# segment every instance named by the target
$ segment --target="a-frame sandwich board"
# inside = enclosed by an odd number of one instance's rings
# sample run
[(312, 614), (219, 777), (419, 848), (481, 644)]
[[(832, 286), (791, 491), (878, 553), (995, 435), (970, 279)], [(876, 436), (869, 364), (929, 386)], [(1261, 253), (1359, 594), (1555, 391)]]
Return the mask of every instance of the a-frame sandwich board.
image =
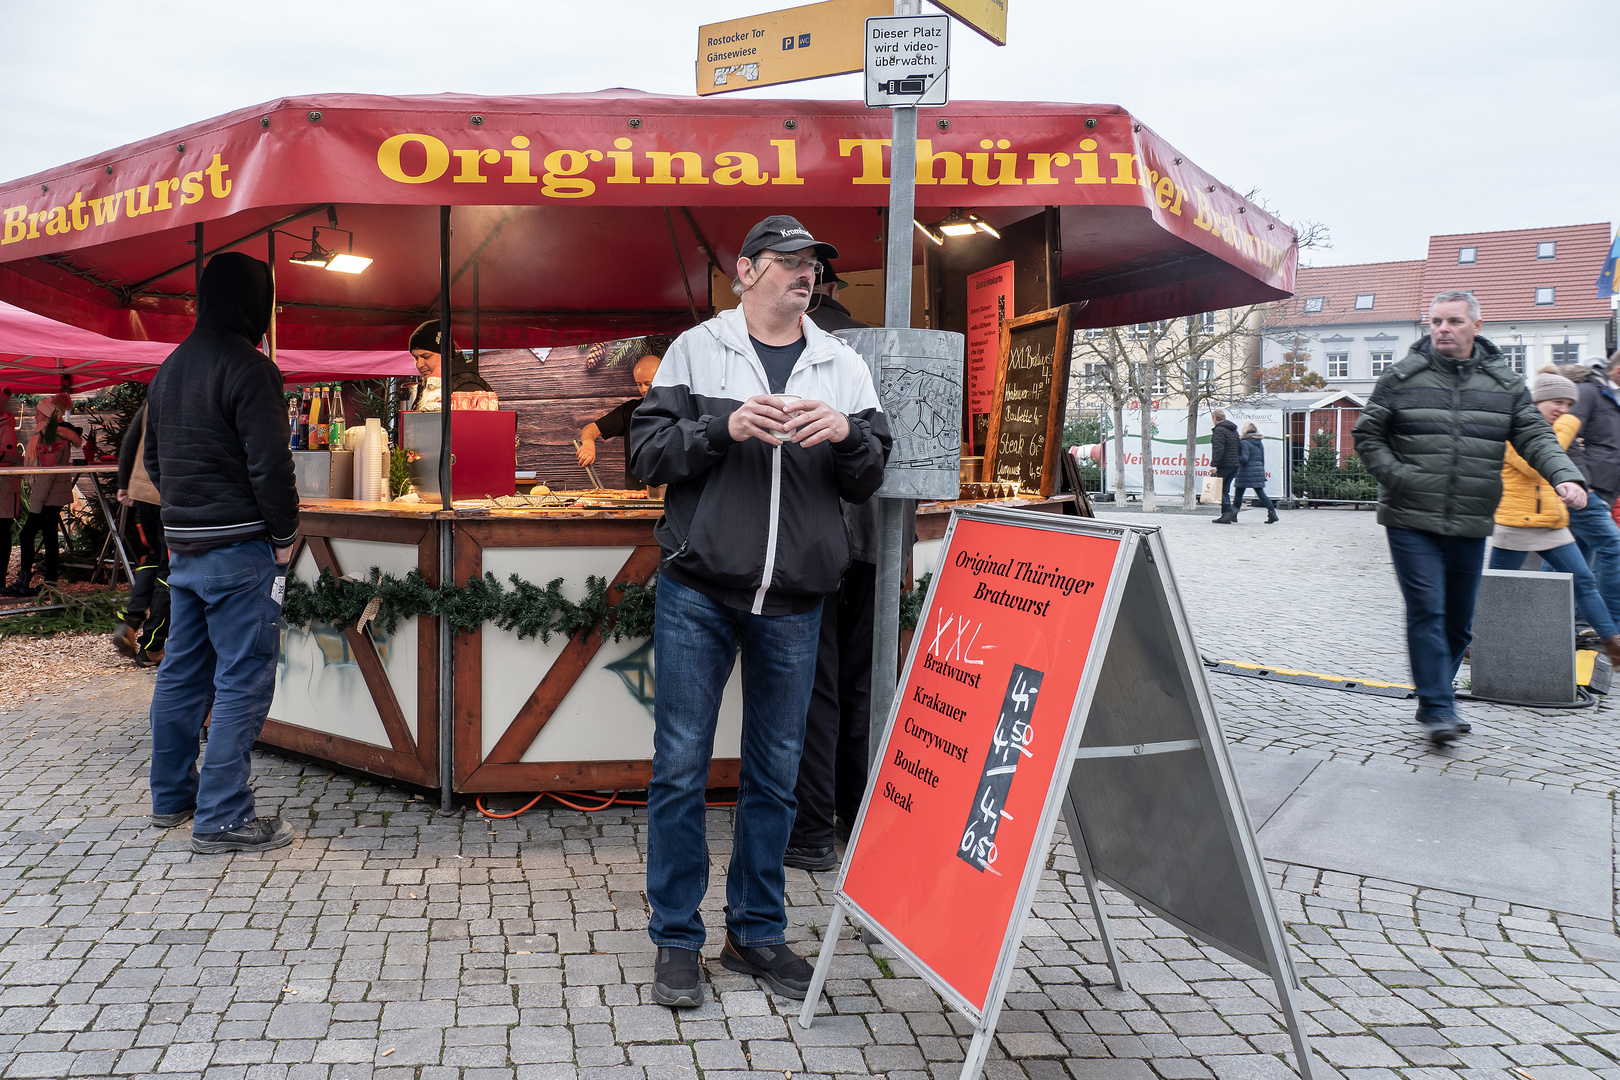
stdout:
[(1315, 1080), (1285, 940), (1159, 530), (1024, 511), (986, 508), (954, 511), (866, 794), (837, 882), (834, 907), (799, 1023), (809, 1027), (847, 916), (887, 943), (975, 1027), (961, 1077), (975, 1080), (984, 1063), (1059, 813), (1064, 813), (1116, 983), (1125, 988), (1124, 971), (1096, 888), (1099, 879), (1202, 942), (1272, 975), (1303, 1080)]

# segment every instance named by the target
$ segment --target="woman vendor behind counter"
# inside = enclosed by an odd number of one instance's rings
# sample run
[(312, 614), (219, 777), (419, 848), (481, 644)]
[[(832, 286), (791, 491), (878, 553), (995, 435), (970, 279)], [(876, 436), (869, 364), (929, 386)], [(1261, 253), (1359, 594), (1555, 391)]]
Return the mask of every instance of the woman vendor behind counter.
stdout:
[[(442, 398), (440, 320), (431, 320), (421, 324), (410, 336), (408, 349), (423, 379), (411, 408), (416, 411), (440, 411)], [(450, 390), (452, 394), (470, 391), (494, 392), (489, 384), (478, 375), (476, 362), (458, 349), (452, 339), (451, 347)]]

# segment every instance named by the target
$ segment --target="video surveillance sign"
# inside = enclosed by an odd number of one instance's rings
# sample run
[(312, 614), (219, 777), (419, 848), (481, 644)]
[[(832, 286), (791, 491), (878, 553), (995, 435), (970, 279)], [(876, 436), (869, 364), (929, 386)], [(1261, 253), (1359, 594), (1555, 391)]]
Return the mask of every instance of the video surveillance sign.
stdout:
[(869, 107), (942, 106), (948, 103), (948, 87), (950, 17), (946, 15), (868, 17), (865, 26), (865, 104)]

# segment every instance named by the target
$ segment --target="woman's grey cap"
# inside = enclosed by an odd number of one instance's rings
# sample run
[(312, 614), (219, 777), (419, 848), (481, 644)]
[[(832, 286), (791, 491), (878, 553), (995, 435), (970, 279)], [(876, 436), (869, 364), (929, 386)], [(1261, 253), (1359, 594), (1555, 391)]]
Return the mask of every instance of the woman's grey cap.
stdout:
[(1561, 399), (1573, 401), (1578, 400), (1578, 391), (1573, 381), (1560, 375), (1548, 373), (1537, 376), (1532, 391), (1533, 402), (1539, 403), (1543, 401)]

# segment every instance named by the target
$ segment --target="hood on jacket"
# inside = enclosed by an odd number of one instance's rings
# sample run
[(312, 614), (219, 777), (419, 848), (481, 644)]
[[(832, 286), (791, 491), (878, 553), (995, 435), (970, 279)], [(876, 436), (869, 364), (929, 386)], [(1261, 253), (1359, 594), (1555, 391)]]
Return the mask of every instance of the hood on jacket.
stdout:
[[(750, 335), (741, 306), (723, 311), (695, 328), (710, 333), (720, 343), (743, 356), (748, 364), (755, 369), (762, 382), (767, 382), (765, 371), (750, 341)], [(819, 364), (831, 359), (839, 348), (846, 349), (858, 357), (850, 346), (834, 335), (815, 325), (811, 315), (801, 323), (806, 345), (799, 364)], [(721, 390), (725, 390), (726, 374), (722, 372)]]
[(256, 347), (269, 329), (272, 314), (273, 292), (270, 270), (266, 263), (240, 252), (230, 251), (214, 256), (205, 267), (198, 289), (197, 327), (239, 335)]

